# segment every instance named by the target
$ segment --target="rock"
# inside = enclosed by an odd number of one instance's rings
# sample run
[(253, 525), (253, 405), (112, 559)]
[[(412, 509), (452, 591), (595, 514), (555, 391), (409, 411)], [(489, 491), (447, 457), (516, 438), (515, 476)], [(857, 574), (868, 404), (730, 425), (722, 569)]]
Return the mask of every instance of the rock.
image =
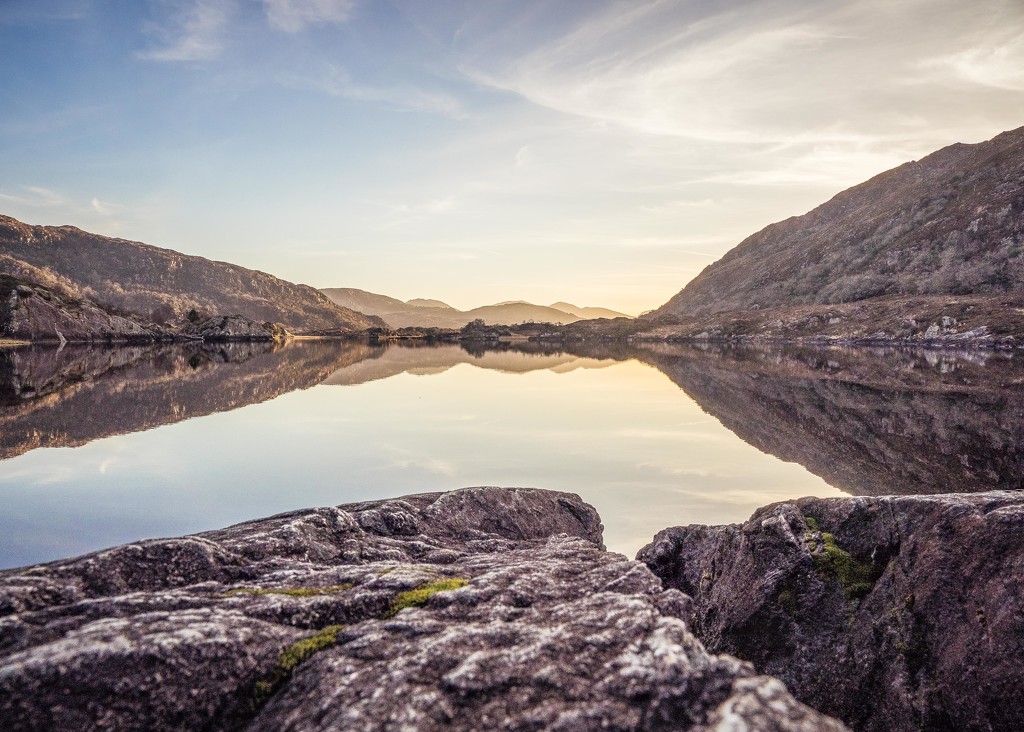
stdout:
[(264, 322), (257, 322), (241, 315), (211, 317), (186, 327), (183, 332), (187, 335), (199, 337), (206, 341), (216, 342), (229, 341), (267, 341), (288, 339), (290, 335), (284, 327), (276, 323)]
[(707, 653), (685, 626), (691, 603), (679, 590), (667, 590), (642, 564), (602, 550), (600, 517), (575, 495), (528, 489), (475, 488), (289, 513), (191, 537), (135, 543), (73, 559), (0, 573), (0, 719), (4, 730), (68, 729), (427, 730), (841, 730), (846, 728), (795, 701), (778, 680), (756, 675), (749, 663)]
[(713, 652), (730, 653), (754, 663), (758, 671), (779, 677), (799, 700), (860, 730), (1018, 730), (1024, 728), (1024, 706), (1020, 701), (1024, 671), (1024, 495), (1010, 491), (978, 494), (835, 499), (805, 499), (761, 508), (743, 525), (715, 527), (691, 526), (663, 530), (638, 556), (667, 586), (691, 594), (696, 602), (693, 630)]
[(152, 324), (144, 323), (132, 316), (111, 313), (92, 302), (0, 273), (0, 337), (37, 342), (150, 342), (169, 339), (171, 335), (166, 330)]

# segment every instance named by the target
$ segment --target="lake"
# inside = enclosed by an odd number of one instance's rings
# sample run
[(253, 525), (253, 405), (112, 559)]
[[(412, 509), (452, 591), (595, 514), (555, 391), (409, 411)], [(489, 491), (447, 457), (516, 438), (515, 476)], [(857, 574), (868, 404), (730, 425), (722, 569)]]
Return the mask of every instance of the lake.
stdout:
[(632, 555), (662, 528), (681, 524), (738, 522), (766, 503), (807, 496), (1021, 489), (1024, 464), (1024, 366), (1020, 357), (1005, 353), (668, 346), (502, 346), (498, 348), (382, 346), (336, 341), (297, 341), (284, 347), (251, 344), (0, 350), (0, 567), (11, 567), (51, 560), (142, 538), (182, 535), (300, 508), (483, 485), (540, 487), (577, 493), (600, 510), (609, 549)]

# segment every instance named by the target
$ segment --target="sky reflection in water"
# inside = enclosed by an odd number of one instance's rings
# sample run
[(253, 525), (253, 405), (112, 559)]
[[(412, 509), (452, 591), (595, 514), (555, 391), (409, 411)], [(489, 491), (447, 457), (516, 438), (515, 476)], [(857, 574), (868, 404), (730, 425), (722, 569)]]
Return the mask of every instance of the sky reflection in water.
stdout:
[[(470, 364), (478, 359), (455, 347), (436, 351), (393, 349), (373, 362), (359, 362), (340, 370), (318, 386), (285, 394), (270, 401), (140, 432), (95, 440), (81, 447), (38, 449), (0, 463), (0, 566), (16, 566), (59, 558), (141, 538), (181, 535), (294, 509), (477, 485), (532, 486), (578, 493), (601, 512), (608, 549), (632, 555), (660, 529), (677, 524), (734, 522), (744, 519), (758, 506), (792, 497), (843, 495), (800, 466), (762, 453), (735, 436), (655, 368), (638, 362), (517, 354), (487, 354), (484, 369)], [(365, 382), (368, 367), (381, 376), (409, 367), (412, 371)]]

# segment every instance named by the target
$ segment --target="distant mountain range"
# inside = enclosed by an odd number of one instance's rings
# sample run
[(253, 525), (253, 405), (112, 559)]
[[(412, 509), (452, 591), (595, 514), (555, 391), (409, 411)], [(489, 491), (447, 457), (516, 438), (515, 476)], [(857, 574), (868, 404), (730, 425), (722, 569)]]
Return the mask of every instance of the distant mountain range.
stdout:
[(565, 324), (584, 319), (630, 317), (622, 313), (600, 307), (578, 307), (561, 301), (550, 306), (538, 305), (523, 301), (508, 301), (461, 311), (439, 300), (418, 298), (406, 301), (354, 288), (326, 288), (321, 291), (334, 302), (340, 306), (379, 317), (393, 328), (418, 327), (460, 328), (473, 320), (481, 319), (490, 325), (508, 325), (529, 322), (541, 322)]
[(979, 144), (955, 144), (886, 172), (841, 193), (809, 213), (770, 225), (745, 240), (703, 271), (666, 304), (646, 317), (656, 318), (666, 315), (696, 317), (784, 306), (823, 306), (883, 298), (944, 296), (997, 296), (1024, 292), (1024, 126)]
[[(71, 226), (34, 226), (0, 215), (0, 276), (4, 276), (5, 289), (13, 292), (20, 283), (27, 299), (21, 305), (22, 315), (39, 300), (27, 289), (37, 285), (56, 293), (63, 302), (58, 315), (46, 311), (47, 321), (72, 322), (77, 316), (77, 302), (96, 304), (105, 312), (134, 316), (134, 320), (160, 322), (182, 318), (192, 309), (203, 315), (243, 315), (253, 320), (280, 323), (294, 333), (313, 332), (353, 332), (383, 324), (377, 319), (339, 306), (312, 287), (290, 283), (263, 272), (130, 241), (92, 234)], [(100, 318), (91, 316), (81, 328), (100, 327)], [(0, 324), (10, 319), (10, 312), (0, 312)]]

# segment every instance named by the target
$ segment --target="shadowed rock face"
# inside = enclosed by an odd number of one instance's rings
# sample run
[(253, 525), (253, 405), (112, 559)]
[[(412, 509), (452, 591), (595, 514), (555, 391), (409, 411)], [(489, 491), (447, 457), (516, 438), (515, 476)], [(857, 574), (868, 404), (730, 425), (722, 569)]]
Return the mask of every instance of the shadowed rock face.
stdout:
[(799, 699), (825, 713), (836, 715), (858, 730), (1021, 730), (1024, 724), (1020, 695), (1024, 676), (1024, 496), (1006, 491), (967, 495), (802, 500), (760, 508), (744, 525), (675, 527), (663, 531), (637, 555), (670, 587), (692, 595), (697, 605), (692, 627), (709, 649), (751, 661), (760, 672), (779, 676)]
[(644, 565), (602, 551), (598, 514), (574, 495), (527, 489), (479, 488), (290, 513), (192, 537), (136, 543), (66, 561), (0, 573), (0, 715), (7, 730), (63, 729), (436, 730), (842, 730), (843, 726), (795, 702), (779, 682), (730, 657), (709, 655), (685, 627), (689, 599), (676, 590), (665, 591)]
[(681, 346), (645, 348), (636, 356), (658, 368), (709, 413), (750, 444), (781, 459), (799, 463), (834, 486), (850, 493), (871, 495), (970, 492), (1024, 487), (1024, 364), (1000, 354), (823, 348), (697, 348)]

